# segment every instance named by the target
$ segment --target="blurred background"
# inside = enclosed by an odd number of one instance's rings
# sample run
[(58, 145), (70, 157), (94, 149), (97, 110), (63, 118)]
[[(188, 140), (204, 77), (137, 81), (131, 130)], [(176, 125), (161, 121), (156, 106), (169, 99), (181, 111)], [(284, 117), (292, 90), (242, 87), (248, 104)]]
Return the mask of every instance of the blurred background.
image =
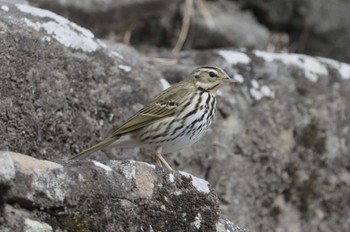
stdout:
[[(226, 47), (257, 49), (280, 52), (286, 51), (333, 58), (345, 62), (350, 62), (350, 1), (346, 0), (233, 0), (170, 0), (73, 0), (69, 1), (63, 0), (30, 0), (30, 4), (43, 8), (49, 9), (91, 30), (97, 37), (130, 44), (144, 52), (152, 52), (159, 49), (174, 49), (178, 51), (182, 49), (202, 49)], [(182, 31), (183, 47), (179, 43), (179, 38)]]

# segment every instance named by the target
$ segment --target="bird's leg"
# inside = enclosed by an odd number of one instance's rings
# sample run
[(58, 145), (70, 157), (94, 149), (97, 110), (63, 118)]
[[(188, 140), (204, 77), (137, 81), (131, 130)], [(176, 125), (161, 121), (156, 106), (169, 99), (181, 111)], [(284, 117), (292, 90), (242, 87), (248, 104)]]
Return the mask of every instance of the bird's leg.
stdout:
[(156, 165), (162, 167), (162, 164), (159, 157), (160, 155), (161, 157), (160, 153), (161, 155), (162, 148), (160, 147), (158, 148), (157, 149), (155, 155), (153, 157), (155, 161)]
[(157, 165), (162, 166), (162, 163), (169, 171), (173, 171), (173, 169), (171, 167), (166, 161), (161, 154), (162, 150), (162, 148), (160, 147), (158, 148), (157, 149), (155, 155), (155, 160)]

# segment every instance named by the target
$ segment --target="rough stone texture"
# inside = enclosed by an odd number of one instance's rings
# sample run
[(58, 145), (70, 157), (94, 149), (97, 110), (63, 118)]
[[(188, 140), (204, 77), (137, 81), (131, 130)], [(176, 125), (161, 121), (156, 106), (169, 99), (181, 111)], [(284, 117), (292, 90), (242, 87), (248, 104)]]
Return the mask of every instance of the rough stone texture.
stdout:
[(224, 86), (218, 98), (218, 114), (212, 132), (189, 149), (183, 150), (179, 155), (173, 154), (168, 158), (177, 169), (188, 171), (209, 181), (218, 192), (224, 215), (252, 231), (347, 231), (350, 226), (350, 153), (350, 65), (327, 59), (295, 54), (276, 54), (258, 51), (213, 50), (200, 52), (185, 52), (179, 55), (176, 66), (169, 66), (158, 64), (165, 76), (171, 77), (170, 82), (177, 81), (187, 72), (196, 66), (204, 64), (218, 64), (243, 84), (236, 86)]
[(208, 2), (207, 5), (212, 16), (213, 22), (212, 20), (213, 25), (207, 23), (197, 7), (192, 17), (191, 26), (187, 40), (186, 47), (197, 49), (227, 47), (239, 47), (265, 49), (268, 45), (270, 33), (264, 26), (258, 24), (253, 15), (249, 12), (243, 12), (232, 2), (220, 1), (222, 2)]
[[(217, 197), (207, 182), (197, 178), (177, 172), (166, 173), (161, 168), (141, 162), (129, 161), (108, 161), (103, 164), (96, 161), (60, 162), (61, 164), (37, 159), (16, 153), (8, 152), (0, 152), (0, 163), (14, 163), (15, 177), (9, 182), (0, 182), (0, 186), (5, 187), (6, 191), (2, 193), (0, 202), (2, 223), (0, 225), (0, 231), (33, 231), (37, 232), (60, 231), (196, 231), (223, 231), (241, 232), (245, 231), (219, 216), (219, 206)], [(0, 173), (1, 181), (4, 173)]]
[(107, 0), (102, 1), (98, 0), (86, 1), (82, 0), (68, 1), (34, 0), (29, 0), (33, 5), (50, 10), (66, 17), (79, 24), (92, 30), (97, 37), (107, 37), (123, 41), (125, 33), (132, 32), (132, 37), (133, 43), (140, 44), (146, 43), (155, 45), (168, 44), (176, 40), (169, 40), (167, 33), (174, 27), (173, 22), (180, 4), (180, 0), (165, 1), (163, 0), (121, 0), (117, 1)]
[(287, 0), (271, 0), (267, 1), (253, 0), (233, 0), (239, 2), (242, 8), (252, 11), (259, 21), (271, 30), (275, 31), (286, 32), (291, 36), (291, 40), (293, 47), (297, 48), (297, 51), (313, 55), (330, 57), (348, 62), (350, 62), (350, 26), (350, 18), (349, 14), (350, 10), (350, 2), (341, 0)]
[(1, 0), (0, 5), (4, 10), (0, 10), (0, 77), (0, 138), (1, 142), (0, 149), (22, 152), (31, 156), (49, 159), (63, 157), (76, 152), (87, 144), (91, 144), (102, 138), (112, 129), (111, 125), (115, 126), (130, 117), (156, 94), (161, 90), (160, 73), (156, 70), (140, 60), (138, 53), (129, 47), (119, 44), (108, 45), (94, 38), (91, 32), (51, 12), (20, 4), (16, 5), (6, 1)]
[[(88, 2), (79, 0), (73, 1), (29, 0), (32, 4), (58, 13), (64, 15), (74, 21), (92, 30), (97, 36), (117, 39), (117, 41), (123, 41), (125, 33), (131, 32), (131, 44), (148, 51), (150, 46), (171, 47), (175, 45), (180, 32), (185, 4), (184, 1), (145, 0), (129, 1), (90, 1)], [(269, 40), (269, 33), (265, 27), (257, 23), (254, 17), (250, 12), (243, 12), (237, 7), (235, 3), (225, 1), (218, 3), (209, 1), (207, 5), (213, 20), (214, 26), (208, 26), (201, 13), (198, 3), (194, 2), (189, 34), (186, 40), (185, 48), (202, 48), (223, 47), (227, 46), (244, 47), (265, 49)]]
[[(200, 64), (217, 64), (241, 81), (241, 85), (224, 87), (219, 93), (217, 118), (212, 130), (205, 138), (192, 147), (165, 157), (175, 169), (184, 170), (209, 181), (218, 194), (223, 214), (238, 225), (257, 231), (349, 231), (350, 175), (350, 127), (350, 66), (333, 60), (294, 54), (275, 54), (258, 51), (242, 51), (219, 50), (196, 52), (185, 52), (177, 56), (166, 56), (177, 60), (177, 65), (167, 66), (159, 63), (155, 68), (144, 63), (138, 58), (140, 54), (125, 46), (105, 43), (106, 47), (89, 32), (49, 12), (33, 10), (26, 14), (28, 7), (19, 7), (7, 2), (0, 0), (0, 102), (0, 148), (20, 152), (43, 159), (52, 160), (68, 157), (79, 149), (93, 144), (129, 117), (161, 89), (161, 71), (170, 82), (180, 80), (191, 70)], [(18, 225), (50, 231), (63, 222), (43, 220), (40, 215), (45, 215), (45, 208), (33, 218), (30, 210), (40, 210), (30, 201), (21, 199), (28, 196), (17, 188), (9, 189), (8, 183), (13, 183), (15, 161), (12, 166), (7, 155), (1, 163), (8, 171), (0, 171), (1, 191), (22, 196), (3, 204), (0, 212), (4, 215), (13, 215), (6, 225)], [(55, 206), (56, 199), (64, 199), (65, 191), (70, 191), (71, 183), (61, 180), (62, 185), (36, 185), (28, 192), (32, 198), (48, 205), (49, 209), (65, 210)], [(103, 199), (89, 195), (80, 202), (77, 197), (64, 204), (66, 208), (75, 202), (78, 210), (85, 210), (95, 217), (110, 216), (104, 209)], [(140, 152), (136, 149), (120, 151), (112, 149), (96, 153), (94, 159), (104, 160), (107, 156), (116, 159), (134, 159), (151, 162), (151, 154)], [(120, 185), (99, 179), (99, 175), (94, 176), (95, 171), (88, 169), (85, 180), (80, 183), (92, 193), (98, 192), (100, 187), (106, 187), (109, 193)], [(93, 163), (92, 162), (62, 163), (63, 167), (50, 169), (52, 163), (45, 162), (47, 178), (55, 177), (55, 171), (70, 167), (84, 167)], [(62, 218), (64, 223), (84, 229), (86, 225), (82, 218)], [(136, 184), (145, 198), (155, 195), (141, 178)], [(215, 222), (215, 228), (235, 227), (222, 217)], [(151, 179), (160, 176), (144, 171), (144, 178)], [(195, 226), (201, 216), (191, 214)], [(72, 178), (79, 179), (78, 169)], [(177, 209), (187, 207), (178, 202)], [(112, 221), (103, 220), (101, 224), (106, 225)], [(16, 208), (19, 203), (25, 210)], [(123, 170), (130, 166), (127, 161)]]
[[(140, 60), (137, 52), (126, 46), (98, 41), (89, 31), (78, 26), (53, 13), (21, 4), (17, 5), (0, 0), (1, 11), (0, 38), (1, 81), (0, 86), (0, 129), (1, 149), (21, 151), (31, 155), (26, 156), (8, 152), (0, 152), (0, 231), (55, 231), (59, 230), (80, 231), (169, 231), (243, 231), (219, 214), (217, 197), (203, 180), (180, 173), (167, 173), (146, 164), (132, 162), (110, 161), (107, 166), (94, 161), (57, 163), (39, 160), (31, 157), (38, 157), (49, 160), (55, 160), (68, 157), (78, 150), (96, 142), (129, 117), (162, 88), (161, 73)], [(132, 149), (118, 154), (121, 159), (136, 157), (140, 153)], [(113, 150), (105, 153), (112, 157), (117, 152)]]
[[(289, 35), (289, 41), (282, 49), (290, 45), (290, 50), (307, 54), (328, 57), (344, 61), (350, 63), (350, 31), (349, 27), (350, 21), (350, 2), (342, 0), (271, 0), (267, 1), (255, 0), (222, 0), (218, 1), (207, 1), (208, 8), (215, 23), (215, 27), (209, 28), (198, 11), (198, 4), (196, 4), (189, 36), (187, 39), (186, 48), (215, 48), (229, 46), (265, 49), (269, 34), (280, 33), (285, 33)], [(71, 1), (29, 0), (32, 4), (61, 14), (90, 29), (100, 37), (117, 39), (117, 41), (123, 41), (124, 35), (131, 32), (131, 43), (148, 51), (150, 46), (173, 47), (177, 39), (182, 21), (184, 1), (140, 0), (127, 1), (96, 0), (86, 1), (81, 0)]]

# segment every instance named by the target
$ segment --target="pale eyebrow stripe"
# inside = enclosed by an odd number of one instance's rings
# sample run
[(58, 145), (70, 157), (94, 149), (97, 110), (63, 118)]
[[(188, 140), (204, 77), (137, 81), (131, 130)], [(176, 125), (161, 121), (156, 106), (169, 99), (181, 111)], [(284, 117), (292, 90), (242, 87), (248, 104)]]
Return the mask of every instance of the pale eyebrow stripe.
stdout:
[(216, 73), (217, 75), (218, 73), (218, 71), (212, 68), (203, 68), (204, 71), (208, 72), (212, 71)]

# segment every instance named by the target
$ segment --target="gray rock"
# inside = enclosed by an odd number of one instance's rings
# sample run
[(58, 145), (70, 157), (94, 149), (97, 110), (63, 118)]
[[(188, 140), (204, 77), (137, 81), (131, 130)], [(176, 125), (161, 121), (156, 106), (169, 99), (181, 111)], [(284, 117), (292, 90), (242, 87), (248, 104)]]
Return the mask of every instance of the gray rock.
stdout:
[[(122, 41), (125, 33), (129, 30), (132, 32), (133, 40), (137, 40), (136, 43), (144, 43), (149, 39), (148, 43), (158, 43), (162, 42), (161, 34), (166, 30), (172, 28), (172, 22), (181, 1), (179, 0), (166, 1), (162, 0), (121, 0), (117, 1), (105, 0), (94, 0), (86, 1), (82, 0), (68, 1), (30, 0), (30, 3), (38, 7), (50, 10), (64, 16), (81, 25), (93, 31), (96, 36), (103, 37), (110, 37)], [(133, 35), (138, 34), (138, 36)]]
[(266, 1), (254, 0), (235, 0), (235, 2), (239, 2), (242, 8), (253, 11), (253, 13), (263, 25), (274, 31), (284, 32), (289, 34), (291, 43), (293, 49), (300, 53), (329, 57), (347, 62), (350, 62), (350, 49), (349, 45), (350, 35), (350, 29), (348, 25), (350, 24), (350, 2), (339, 0), (320, 0), (316, 1), (312, 0), (289, 0), (285, 1), (275, 0)]
[[(218, 199), (208, 182), (183, 172), (166, 172), (161, 168), (146, 163), (131, 161), (110, 161), (102, 163), (95, 161), (85, 161), (71, 162), (59, 161), (61, 164), (43, 160), (39, 160), (18, 153), (2, 152), (9, 157), (15, 165), (16, 177), (7, 185), (8, 189), (1, 202), (5, 209), (3, 215), (5, 223), (0, 226), (0, 231), (40, 231), (44, 232), (53, 231), (147, 231), (240, 231), (244, 231), (225, 219), (220, 219)], [(216, 228), (226, 228), (224, 230)]]
[[(184, 9), (184, 1), (141, 0), (127, 1), (61, 1), (39, 0), (30, 0), (31, 3), (42, 8), (48, 9), (65, 16), (75, 22), (88, 28), (93, 31), (96, 36), (107, 38), (112, 38), (123, 42), (125, 34), (130, 33), (132, 44), (148, 51), (150, 46), (165, 47), (170, 47), (174, 46), (178, 37), (181, 26)], [(268, 30), (257, 22), (250, 12), (243, 12), (232, 2), (224, 1), (226, 2), (208, 2), (207, 6), (212, 16), (214, 25), (208, 26), (199, 10), (198, 4), (194, 4), (194, 8), (190, 30), (185, 47), (188, 48), (205, 48), (230, 46), (256, 48), (262, 49), (266, 48), (269, 38), (269, 34)]]
[(10, 159), (10, 157), (7, 153), (3, 152), (0, 151), (0, 168), (1, 166), (0, 173), (0, 186), (5, 184), (8, 182), (12, 181), (15, 177), (15, 170), (14, 165), (12, 161), (12, 159)]
[(225, 1), (223, 2), (208, 2), (207, 5), (213, 20), (213, 25), (208, 24), (204, 19), (198, 8), (197, 8), (192, 17), (191, 30), (189, 31), (189, 35), (187, 39), (187, 46), (194, 49), (199, 48), (235, 47), (239, 47), (265, 49), (268, 44), (270, 35), (268, 30), (257, 22), (254, 17), (250, 12), (242, 12), (234, 3)]
[(7, 150), (14, 150), (36, 157), (49, 159), (66, 157), (99, 140), (107, 134), (110, 130), (130, 117), (156, 94), (161, 90), (161, 73), (142, 61), (139, 54), (131, 48), (120, 44), (109, 45), (95, 38), (90, 31), (75, 24), (60, 16), (48, 11), (21, 4), (13, 4), (7, 1), (0, 0), (1, 11), (0, 18), (0, 64), (0, 134), (0, 149)]

